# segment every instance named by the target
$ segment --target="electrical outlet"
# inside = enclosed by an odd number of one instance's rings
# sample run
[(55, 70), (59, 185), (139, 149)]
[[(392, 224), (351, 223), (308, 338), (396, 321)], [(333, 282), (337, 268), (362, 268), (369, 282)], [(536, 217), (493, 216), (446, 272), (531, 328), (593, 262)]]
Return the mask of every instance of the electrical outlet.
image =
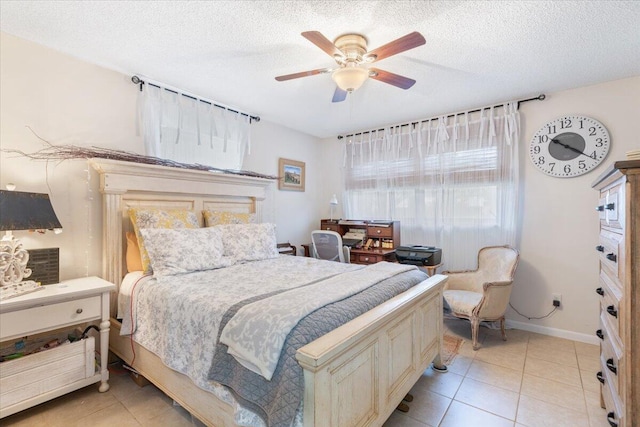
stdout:
[(554, 307), (558, 307), (561, 305), (562, 295), (560, 294), (552, 294), (552, 298), (553, 304)]

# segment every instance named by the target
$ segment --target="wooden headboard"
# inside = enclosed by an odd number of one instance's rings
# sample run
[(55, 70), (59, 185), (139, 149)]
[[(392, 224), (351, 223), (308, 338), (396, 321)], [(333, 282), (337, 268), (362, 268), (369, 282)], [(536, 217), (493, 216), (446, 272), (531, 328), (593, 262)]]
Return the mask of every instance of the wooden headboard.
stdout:
[(267, 179), (246, 176), (145, 164), (105, 159), (90, 159), (89, 164), (98, 172), (100, 179), (100, 190), (103, 195), (103, 222), (102, 277), (119, 287), (126, 271), (125, 262), (126, 240), (123, 233), (133, 230), (128, 215), (129, 207), (180, 208), (190, 209), (199, 212), (205, 209), (256, 214), (257, 221), (262, 222), (263, 212), (263, 203), (266, 197), (268, 186), (274, 182)]

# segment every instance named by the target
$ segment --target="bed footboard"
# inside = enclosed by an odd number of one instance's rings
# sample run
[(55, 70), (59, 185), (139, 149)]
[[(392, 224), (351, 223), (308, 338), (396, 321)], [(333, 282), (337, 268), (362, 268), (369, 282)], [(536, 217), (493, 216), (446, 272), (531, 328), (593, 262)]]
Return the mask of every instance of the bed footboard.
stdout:
[(296, 357), (304, 371), (305, 388), (304, 427), (381, 426), (431, 363), (442, 369), (440, 354), (442, 347), (442, 292), (447, 276), (435, 275), (384, 304), (364, 314), (298, 350)]

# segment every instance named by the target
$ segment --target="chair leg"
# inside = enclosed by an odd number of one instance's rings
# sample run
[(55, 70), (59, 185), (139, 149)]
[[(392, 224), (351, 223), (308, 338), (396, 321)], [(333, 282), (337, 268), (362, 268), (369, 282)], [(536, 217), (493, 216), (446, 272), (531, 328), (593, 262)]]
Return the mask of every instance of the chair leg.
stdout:
[(479, 326), (480, 321), (478, 317), (473, 317), (469, 320), (471, 321), (472, 337), (472, 344), (473, 350), (478, 350), (479, 348), (478, 340)]
[(503, 316), (500, 320), (500, 324), (502, 337), (503, 341), (505, 341), (507, 340), (505, 328), (505, 317)]

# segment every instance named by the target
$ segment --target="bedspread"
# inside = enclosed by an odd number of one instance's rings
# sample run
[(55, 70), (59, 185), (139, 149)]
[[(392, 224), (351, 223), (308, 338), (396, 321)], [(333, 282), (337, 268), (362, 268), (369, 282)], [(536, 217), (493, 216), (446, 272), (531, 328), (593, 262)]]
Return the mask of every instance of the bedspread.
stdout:
[(278, 293), (243, 306), (226, 324), (220, 336), (220, 342), (228, 346), (227, 352), (232, 355), (244, 366), (270, 380), (279, 358), (286, 337), (294, 326), (305, 316), (323, 306), (349, 297), (381, 281), (415, 268), (414, 266), (385, 262), (380, 262), (360, 270), (348, 272), (312, 284)]
[[(303, 370), (296, 360), (295, 355), (298, 349), (389, 299), (403, 292), (427, 278), (425, 273), (412, 266), (410, 270), (374, 285), (348, 298), (327, 305), (313, 312), (301, 320), (291, 331), (286, 339), (271, 381), (242, 366), (234, 357), (227, 353), (227, 346), (219, 342), (213, 361), (210, 373), (211, 379), (230, 388), (237, 400), (261, 416), (269, 427), (287, 427), (291, 425), (298, 409), (301, 405), (304, 392)], [(223, 317), (221, 328), (244, 306), (265, 297), (257, 296), (233, 306)]]

